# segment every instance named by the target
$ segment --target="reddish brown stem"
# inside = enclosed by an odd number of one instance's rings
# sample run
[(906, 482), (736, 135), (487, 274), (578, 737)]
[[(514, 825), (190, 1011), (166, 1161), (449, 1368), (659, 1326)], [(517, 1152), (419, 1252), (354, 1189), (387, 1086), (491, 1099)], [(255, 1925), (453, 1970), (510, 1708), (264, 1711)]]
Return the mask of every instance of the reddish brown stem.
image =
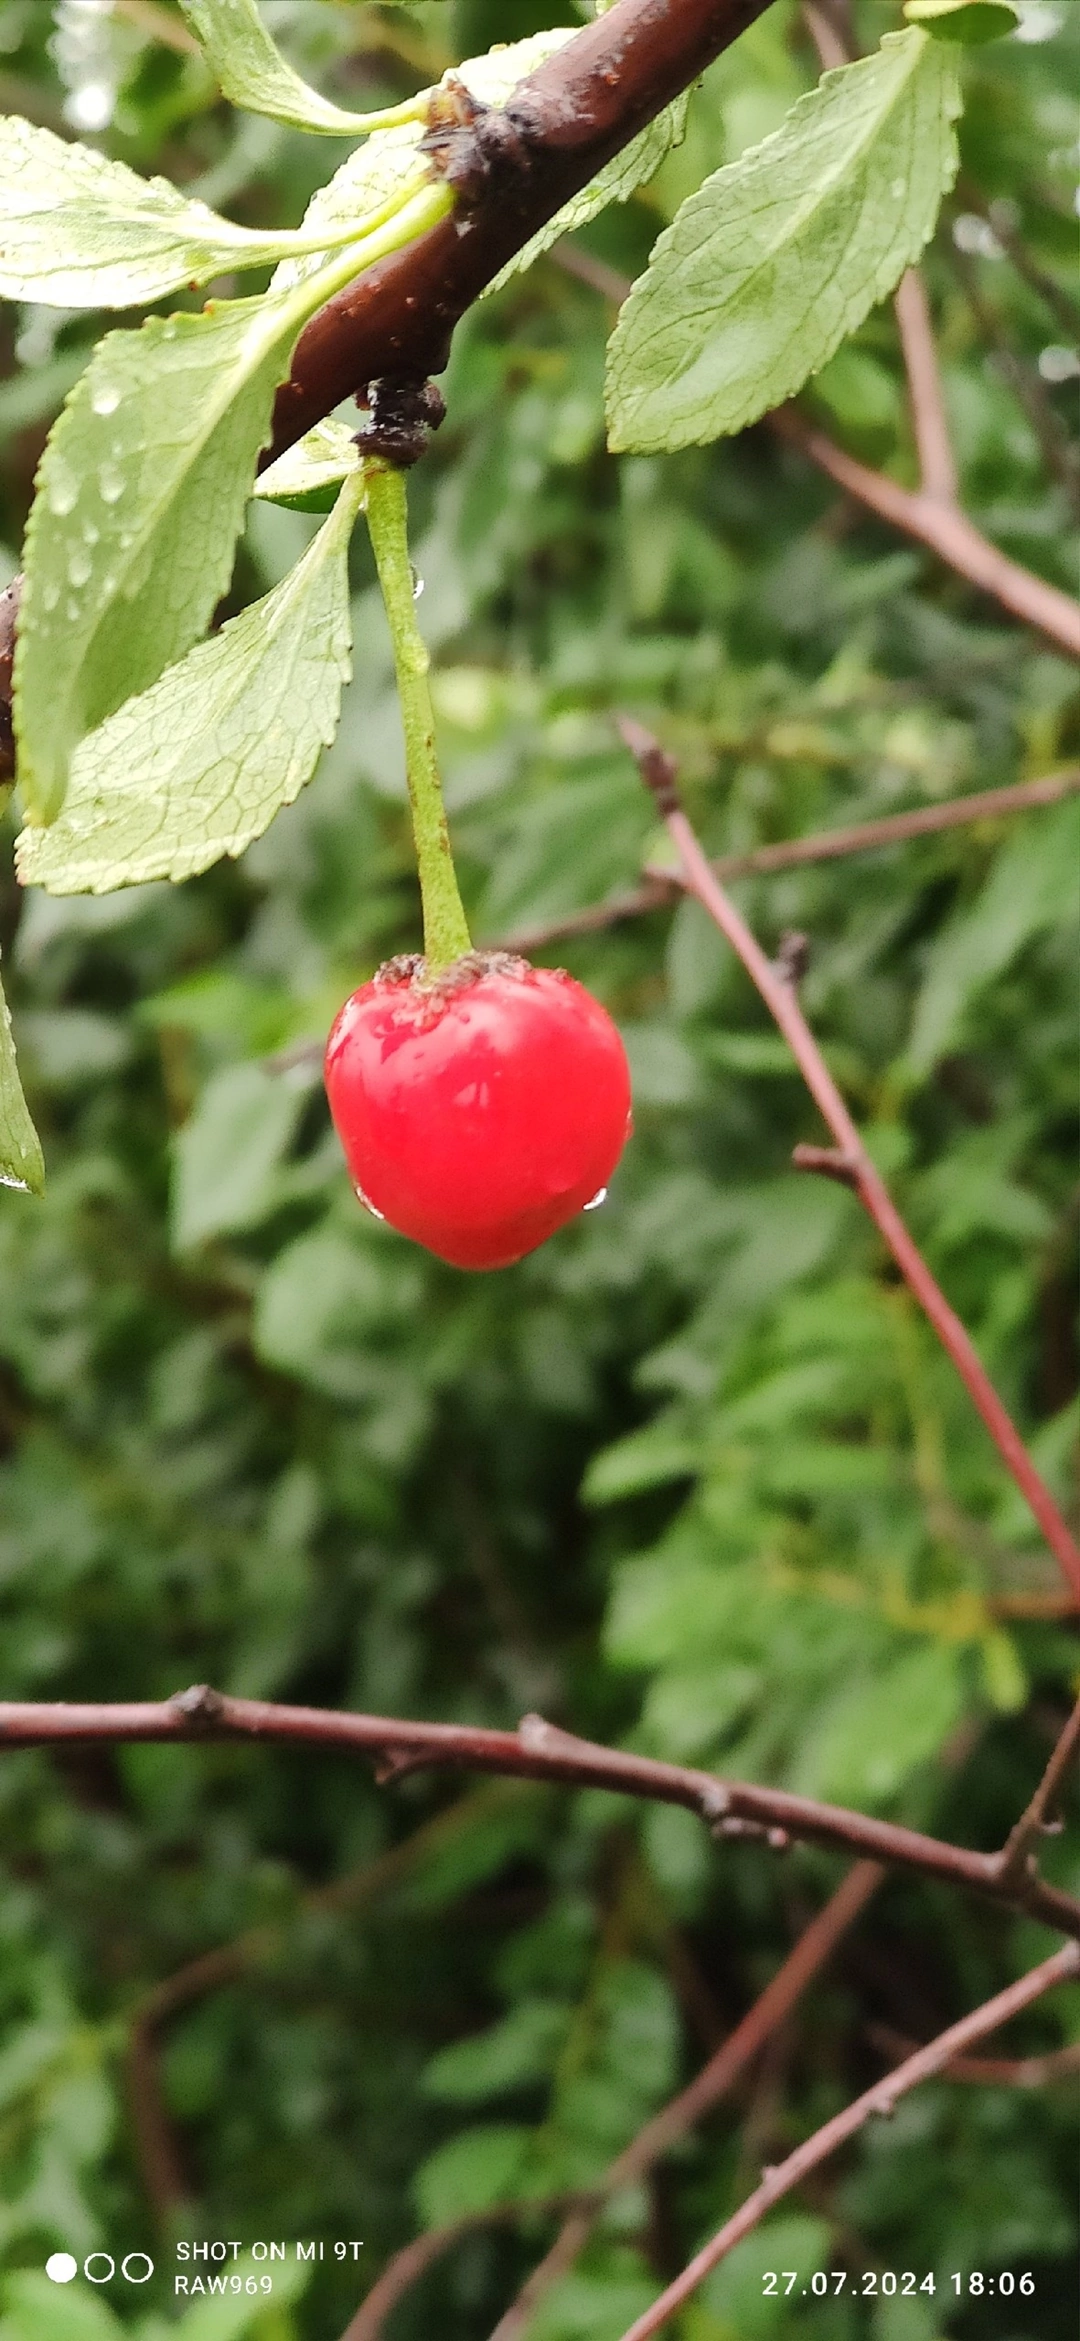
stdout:
[(699, 900), (738, 954), (791, 1049), (802, 1076), (837, 1144), (838, 1156), (828, 1160), (802, 1158), (804, 1164), (850, 1180), (955, 1365), (1007, 1467), (1035, 1517), (1073, 1592), (1080, 1591), (1080, 1551), (986, 1372), (965, 1329), (936, 1282), (869, 1155), (804, 1016), (796, 992), (771, 963), (720, 884), (684, 812), (667, 812), (666, 825), (680, 856), (683, 885)]
[(652, 2341), (699, 2287), (703, 2280), (779, 2201), (876, 2116), (890, 2115), (898, 2101), (927, 2079), (942, 2071), (956, 2055), (998, 2028), (1053, 1987), (1080, 1974), (1080, 1946), (1068, 1945), (920, 2050), (827, 2123), (776, 2168), (767, 2171), (760, 2186), (649, 2309), (622, 2337), (622, 2341)]
[[(784, 2022), (867, 1903), (885, 1873), (879, 1864), (863, 1861), (855, 1864), (832, 1896), (808, 1926), (770, 1983), (694, 2080), (649, 2121), (605, 2173), (600, 2188), (601, 2200), (645, 2177), (664, 2153), (714, 2108)], [(555, 2280), (571, 2266), (588, 2238), (600, 2205), (575, 2210), (492, 2334), (491, 2341), (520, 2341), (539, 2302)]]
[(525, 1716), (517, 1734), (466, 1725), (396, 1719), (228, 1697), (201, 1684), (167, 1701), (123, 1704), (0, 1702), (0, 1747), (72, 1743), (238, 1738), (350, 1750), (376, 1760), (405, 1756), (413, 1767), (476, 1771), (557, 1783), (598, 1786), (624, 1794), (682, 1805), (697, 1813), (717, 1835), (754, 1835), (780, 1846), (796, 1838), (925, 1873), (1028, 1911), (1065, 1933), (1080, 1937), (1080, 1901), (1028, 1874), (1002, 1885), (999, 1856), (955, 1846), (881, 1819), (755, 1782), (739, 1782), (580, 1739), (534, 1716)]
[(1031, 1800), (1015, 1826), (999, 1858), (1000, 1876), (1007, 1880), (1023, 1873), (1026, 1867), (1034, 1867), (1032, 1847), (1046, 1827), (1048, 1813), (1080, 1748), (1080, 1701), (1079, 1699), (1054, 1748), (1042, 1778)]
[(1069, 655), (1080, 656), (1080, 606), (1065, 593), (1011, 560), (986, 538), (966, 514), (923, 493), (909, 491), (883, 473), (874, 472), (841, 449), (789, 406), (768, 418), (777, 433), (810, 457), (841, 487), (900, 531), (932, 550), (959, 574), (998, 601), (1005, 609), (1037, 629)]
[(911, 416), (919, 462), (921, 491), (928, 499), (955, 508), (958, 500), (958, 478), (945, 408), (942, 383), (925, 285), (918, 268), (907, 269), (893, 298), (908, 385)]
[(391, 257), (375, 265), (326, 306), (299, 337), (289, 380), (278, 393), (267, 462), (367, 382), (392, 373), (427, 375), (445, 367), (453, 327), (510, 258), (635, 135), (692, 82), (767, 6), (770, 0), (617, 0), (615, 5), (521, 83), (500, 115), (500, 152), (478, 194), (473, 188), (468, 205)]
[[(885, 849), (908, 840), (979, 821), (1003, 818), (1054, 803), (1080, 789), (1080, 764), (1032, 781), (977, 793), (880, 819), (764, 846), (745, 853), (714, 858), (710, 866), (721, 881), (771, 873), (858, 853)], [(678, 889), (676, 880), (657, 863), (645, 867), (645, 884), (561, 918), (522, 928), (501, 939), (501, 946), (528, 952), (562, 937), (593, 932), (664, 906)]]

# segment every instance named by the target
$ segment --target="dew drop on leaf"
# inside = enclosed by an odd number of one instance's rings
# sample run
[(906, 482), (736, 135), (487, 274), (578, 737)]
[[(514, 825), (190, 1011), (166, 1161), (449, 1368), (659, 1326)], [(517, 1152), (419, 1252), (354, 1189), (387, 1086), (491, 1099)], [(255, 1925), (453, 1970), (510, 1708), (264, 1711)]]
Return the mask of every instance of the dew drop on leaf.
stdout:
[(61, 473), (51, 479), (47, 492), (47, 500), (49, 508), (54, 515), (62, 518), (71, 513), (77, 500), (77, 484), (69, 474)]
[(123, 493), (124, 482), (122, 474), (116, 466), (111, 464), (102, 464), (98, 474), (98, 487), (103, 501), (107, 504), (112, 505), (118, 502)]
[(59, 600), (59, 586), (53, 579), (45, 583), (42, 588), (42, 604), (47, 613), (52, 612), (56, 607)]
[(89, 553), (78, 548), (70, 557), (68, 564), (68, 580), (73, 587), (78, 588), (87, 583), (91, 575), (92, 565)]
[(121, 392), (117, 386), (103, 383), (92, 392), (91, 405), (94, 413), (100, 416), (108, 416), (116, 411), (120, 404)]

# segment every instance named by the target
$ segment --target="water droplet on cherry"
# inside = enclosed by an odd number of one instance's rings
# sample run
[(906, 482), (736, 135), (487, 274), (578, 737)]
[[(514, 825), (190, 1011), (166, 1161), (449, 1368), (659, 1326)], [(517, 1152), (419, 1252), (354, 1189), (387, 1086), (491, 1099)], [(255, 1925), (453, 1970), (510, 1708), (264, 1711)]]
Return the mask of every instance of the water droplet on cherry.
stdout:
[(367, 1212), (378, 1221), (385, 1221), (385, 1215), (373, 1204), (358, 1184), (354, 1184), (354, 1192), (358, 1200)]
[(592, 1211), (598, 1209), (606, 1200), (608, 1193), (608, 1188), (603, 1185), (588, 1203), (583, 1206), (584, 1211)]

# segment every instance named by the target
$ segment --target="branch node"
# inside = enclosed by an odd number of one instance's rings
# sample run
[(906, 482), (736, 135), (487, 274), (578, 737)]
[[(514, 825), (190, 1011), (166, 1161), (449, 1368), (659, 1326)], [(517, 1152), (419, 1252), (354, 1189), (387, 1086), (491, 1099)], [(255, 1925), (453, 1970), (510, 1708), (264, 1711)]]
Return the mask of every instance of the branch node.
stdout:
[(847, 1150), (800, 1143), (792, 1150), (792, 1168), (826, 1176), (850, 1187), (857, 1187), (860, 1167), (856, 1156)]
[(681, 811), (681, 801), (677, 785), (678, 766), (676, 760), (665, 752), (652, 734), (632, 717), (619, 713), (614, 716), (615, 727), (637, 765), (641, 778), (653, 795), (661, 818), (666, 819)]
[(770, 1828), (767, 1832), (767, 1843), (773, 1849), (779, 1851), (787, 1851), (790, 1847), (791, 1841), (788, 1831), (781, 1827), (777, 1826)]
[(215, 1726), (223, 1719), (225, 1712), (225, 1700), (220, 1693), (207, 1684), (196, 1684), (175, 1695), (171, 1703), (192, 1729)]
[(410, 468), (426, 450), (430, 434), (440, 426), (446, 415), (445, 400), (435, 383), (425, 377), (408, 374), (388, 374), (368, 383), (357, 396), (359, 404), (369, 410), (369, 418), (354, 438), (362, 456), (379, 458), (399, 468)]
[(730, 1813), (731, 1797), (727, 1788), (718, 1783), (706, 1783), (701, 1793), (699, 1807), (702, 1817), (714, 1832)]
[(521, 1718), (518, 1728), (518, 1738), (525, 1749), (531, 1753), (544, 1754), (550, 1752), (557, 1739), (562, 1736), (555, 1727), (537, 1713), (531, 1712)]
[(810, 940), (806, 934), (796, 930), (787, 930), (781, 937), (774, 965), (779, 979), (796, 991), (804, 979), (809, 967), (811, 952)]
[(420, 151), (428, 157), (435, 175), (447, 181), (466, 208), (504, 194), (527, 179), (532, 167), (529, 149), (514, 122), (510, 107), (494, 107), (476, 99), (457, 73), (449, 72), (433, 94), (428, 111), (428, 125), (420, 142)]
[(423, 1766), (426, 1761), (426, 1757), (400, 1747), (391, 1747), (379, 1754), (374, 1767), (374, 1779), (377, 1786), (384, 1786), (392, 1783), (407, 1773)]

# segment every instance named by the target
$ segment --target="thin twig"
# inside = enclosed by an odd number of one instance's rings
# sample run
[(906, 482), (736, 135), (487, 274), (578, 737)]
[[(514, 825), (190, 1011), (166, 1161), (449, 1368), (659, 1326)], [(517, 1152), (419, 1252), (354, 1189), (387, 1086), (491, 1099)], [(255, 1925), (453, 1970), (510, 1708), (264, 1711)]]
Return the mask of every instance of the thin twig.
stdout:
[[(984, 820), (993, 820), (1040, 808), (1080, 791), (1080, 765), (1072, 765), (1036, 780), (980, 792), (876, 820), (767, 845), (744, 853), (713, 858), (710, 866), (721, 881), (771, 874), (853, 854), (885, 849), (912, 839)], [(501, 939), (502, 946), (527, 952), (564, 937), (587, 934), (667, 906), (680, 889), (677, 879), (659, 864), (646, 863), (644, 884), (562, 917), (516, 929)]]
[(946, 2031), (872, 2087), (820, 2129), (781, 2164), (766, 2172), (759, 2187), (680, 2275), (622, 2337), (622, 2341), (652, 2341), (728, 2253), (753, 2230), (772, 2207), (876, 2116), (889, 2116), (901, 2098), (945, 2068), (953, 2058), (1009, 2020), (1049, 1990), (1080, 1973), (1080, 1946), (1071, 1943)]
[(828, 1901), (805, 1930), (774, 1977), (694, 2080), (649, 2121), (603, 2175), (595, 2208), (576, 2208), (492, 2334), (491, 2341), (520, 2341), (539, 2302), (554, 2281), (574, 2263), (595, 2221), (602, 2200), (645, 2177), (664, 2153), (715, 2107), (781, 2026), (856, 1919), (885, 1874), (880, 1865), (865, 1860), (855, 1864)]
[[(803, 1014), (794, 985), (769, 960), (716, 877), (685, 814), (679, 808), (669, 759), (658, 803), (679, 856), (682, 885), (702, 904), (738, 955), (791, 1049), (801, 1074), (835, 1141), (835, 1149), (796, 1148), (795, 1166), (822, 1172), (850, 1183), (884, 1239), (965, 1384), (1005, 1464), (1029, 1506), (1073, 1591), (1080, 1590), (1080, 1551), (979, 1358), (968, 1334), (939, 1287), (870, 1157)], [(620, 717), (620, 728), (648, 784), (650, 777), (650, 734)]]
[(736, 1781), (581, 1739), (535, 1716), (525, 1716), (516, 1734), (469, 1725), (407, 1720), (234, 1698), (199, 1684), (167, 1701), (122, 1703), (0, 1702), (0, 1748), (63, 1744), (234, 1739), (336, 1748), (373, 1758), (384, 1779), (404, 1769), (454, 1769), (609, 1789), (617, 1793), (681, 1805), (696, 1813), (719, 1838), (751, 1835), (780, 1848), (796, 1838), (935, 1876), (1029, 1913), (1066, 1934), (1080, 1936), (1080, 1900), (1029, 1874), (1002, 1884), (998, 1856), (940, 1841), (889, 1821), (756, 1782)]
[(559, 2212), (579, 2197), (559, 2196), (492, 2206), (417, 2237), (394, 2254), (344, 2330), (340, 2341), (381, 2341), (387, 2316), (426, 2272), (458, 2242), (470, 2234), (513, 2223), (521, 2219)]
[(924, 281), (918, 269), (907, 269), (893, 299), (908, 386), (911, 415), (919, 463), (921, 493), (928, 498), (949, 507), (957, 506), (959, 483), (945, 406), (940, 369)]
[[(943, 2071), (942, 2078), (973, 2086), (1012, 2087), (1031, 2090), (1045, 2088), (1080, 2071), (1080, 2043), (1072, 2043), (1041, 2055), (1017, 2058), (956, 2056)], [(888, 2025), (875, 2024), (868, 2027), (868, 2037), (888, 2055), (901, 2058), (912, 2054), (918, 2044)]]
[(1026, 1867), (1034, 1867), (1034, 1857), (1030, 1849), (1048, 1827), (1049, 1810), (1080, 1747), (1080, 1700), (1078, 1700), (1055, 1745), (1042, 1778), (1027, 1807), (1016, 1824), (999, 1857), (1000, 1876), (1007, 1880), (1023, 1873)]
[[(1069, 595), (1007, 557), (976, 526), (962, 510), (924, 492), (907, 490), (887, 475), (858, 462), (789, 404), (766, 418), (778, 436), (801, 450), (840, 486), (891, 525), (935, 553), (947, 566), (1073, 656), (1080, 656), (1080, 607)], [(618, 298), (608, 273), (600, 289), (606, 299)], [(570, 272), (594, 282), (577, 257)], [(565, 247), (559, 246), (554, 256), (566, 267)], [(630, 291), (630, 279), (623, 280), (622, 297)]]
[(789, 405), (767, 418), (775, 432), (810, 458), (840, 486), (891, 525), (938, 555), (947, 565), (1068, 654), (1080, 657), (1080, 607), (1064, 592), (1005, 556), (959, 508), (954, 510), (918, 492), (912, 492), (854, 459)]

